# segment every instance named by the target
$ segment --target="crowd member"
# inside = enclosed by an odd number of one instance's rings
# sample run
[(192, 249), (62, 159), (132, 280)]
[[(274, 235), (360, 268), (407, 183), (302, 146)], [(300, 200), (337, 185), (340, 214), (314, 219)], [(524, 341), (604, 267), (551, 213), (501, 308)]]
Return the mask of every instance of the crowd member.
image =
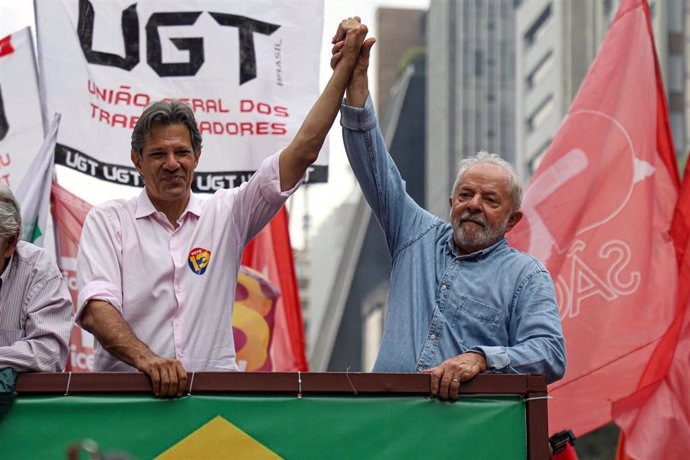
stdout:
[(64, 369), (68, 355), (68, 344), (73, 324), (73, 306), (67, 286), (59, 269), (42, 248), (20, 240), (22, 220), (19, 205), (9, 188), (0, 184), (0, 369), (10, 368), (18, 372), (34, 371), (59, 372)]

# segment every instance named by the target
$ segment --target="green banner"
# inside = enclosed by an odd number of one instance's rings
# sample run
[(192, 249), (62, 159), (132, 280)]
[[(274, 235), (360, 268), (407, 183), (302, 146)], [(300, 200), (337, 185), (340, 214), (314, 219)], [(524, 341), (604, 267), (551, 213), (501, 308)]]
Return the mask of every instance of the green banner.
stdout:
[(212, 396), (199, 395), (172, 400), (164, 400), (143, 396), (38, 396), (18, 398), (0, 427), (0, 457), (8, 459), (62, 459), (69, 444), (85, 439), (93, 439), (104, 452), (125, 452), (135, 459), (245, 458), (258, 459), (332, 459), (405, 458), (524, 459), (526, 455), (525, 405), (520, 397), (464, 397), (453, 403), (420, 397), (358, 397)]

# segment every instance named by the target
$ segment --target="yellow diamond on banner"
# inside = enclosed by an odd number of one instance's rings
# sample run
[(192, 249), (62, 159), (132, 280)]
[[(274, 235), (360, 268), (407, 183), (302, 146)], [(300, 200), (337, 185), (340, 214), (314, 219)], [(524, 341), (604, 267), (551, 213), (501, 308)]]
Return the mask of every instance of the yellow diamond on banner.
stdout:
[(158, 456), (156, 460), (195, 459), (244, 459), (273, 460), (282, 458), (221, 416), (216, 417)]

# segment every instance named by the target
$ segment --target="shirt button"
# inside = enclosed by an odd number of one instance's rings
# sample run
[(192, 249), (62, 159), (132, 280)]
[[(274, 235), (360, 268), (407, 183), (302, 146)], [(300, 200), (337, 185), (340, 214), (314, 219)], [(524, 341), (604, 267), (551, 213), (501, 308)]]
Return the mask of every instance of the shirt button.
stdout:
[(443, 290), (447, 289), (447, 285), (444, 283), (445, 284), (441, 284), (441, 289)]
[(421, 372), (422, 371), (424, 370), (424, 367), (420, 365), (421, 366), (417, 366), (417, 371)]
[(431, 335), (430, 333), (430, 338), (431, 340), (435, 340), (436, 338), (436, 336), (433, 332)]

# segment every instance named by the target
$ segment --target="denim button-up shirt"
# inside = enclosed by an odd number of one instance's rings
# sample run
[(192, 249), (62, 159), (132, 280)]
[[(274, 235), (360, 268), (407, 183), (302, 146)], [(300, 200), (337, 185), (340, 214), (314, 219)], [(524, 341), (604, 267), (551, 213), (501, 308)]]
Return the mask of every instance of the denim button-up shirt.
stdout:
[(437, 365), (445, 360), (468, 351), (475, 351), (485, 354), (488, 372), (527, 373), (543, 373), (548, 383), (563, 377), (565, 369), (565, 347), (553, 283), (545, 267), (535, 258), (509, 247), (505, 238), (482, 250), (468, 255), (459, 255), (455, 247), (451, 225), (429, 213), (415, 203), (406, 192), (405, 184), (386, 148), (377, 123), (372, 101), (368, 98), (364, 109), (342, 105), (341, 122), (347, 155), (364, 195), (383, 230), (392, 261), (389, 301), (381, 346), (374, 368), (375, 372), (403, 372), (420, 371)]

